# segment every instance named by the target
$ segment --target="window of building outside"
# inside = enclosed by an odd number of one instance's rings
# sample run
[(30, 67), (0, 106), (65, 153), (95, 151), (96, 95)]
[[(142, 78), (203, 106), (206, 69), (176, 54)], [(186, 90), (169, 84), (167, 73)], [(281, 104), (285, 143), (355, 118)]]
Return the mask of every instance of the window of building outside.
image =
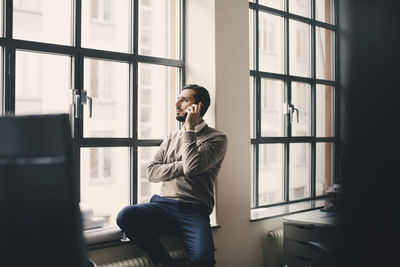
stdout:
[[(182, 84), (183, 63), (182, 58), (182, 0), (14, 0), (12, 6), (3, 6), (4, 1), (0, 1), (0, 24), (7, 20), (6, 14), (12, 13), (14, 23), (8, 24), (0, 36), (0, 57), (4, 62), (0, 66), (5, 85), (0, 89), (2, 113), (19, 115), (29, 114), (72, 113), (74, 151), (80, 180), (80, 202), (87, 208), (93, 209), (95, 217), (104, 219), (96, 227), (115, 226), (116, 215), (124, 206), (148, 201), (153, 194), (158, 192), (160, 185), (148, 183), (145, 174), (146, 165), (151, 161), (161, 142), (168, 132), (177, 128), (174, 109), (174, 104)], [(92, 113), (90, 117), (89, 104), (78, 104), (74, 111), (74, 95), (86, 92), (92, 99)]]
[[(337, 85), (335, 75), (336, 62), (335, 39), (337, 28), (335, 21), (335, 0), (258, 0), (249, 2), (250, 50), (250, 83), (252, 134), (251, 143), (253, 154), (253, 170), (252, 174), (253, 186), (252, 211), (270, 210), (265, 217), (278, 215), (295, 211), (289, 204), (296, 203), (310, 203), (325, 196), (329, 187), (334, 183), (336, 131), (335, 113), (336, 102), (335, 98)], [(314, 207), (310, 205), (297, 206), (303, 209)]]

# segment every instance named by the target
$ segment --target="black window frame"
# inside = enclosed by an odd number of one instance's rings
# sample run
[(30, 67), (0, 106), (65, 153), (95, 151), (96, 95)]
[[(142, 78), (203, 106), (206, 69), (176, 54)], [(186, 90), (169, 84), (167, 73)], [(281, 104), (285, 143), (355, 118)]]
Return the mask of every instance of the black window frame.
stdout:
[[(253, 134), (250, 141), (252, 148), (252, 195), (251, 206), (252, 210), (260, 209), (325, 198), (327, 195), (316, 196), (316, 143), (333, 143), (333, 150), (332, 183), (336, 182), (338, 171), (339, 139), (339, 87), (339, 75), (338, 65), (339, 51), (338, 42), (339, 44), (338, 8), (339, 0), (333, 0), (333, 23), (331, 24), (316, 20), (315, 5), (316, 0), (310, 0), (312, 10), (310, 18), (305, 17), (291, 13), (289, 13), (289, 0), (283, 0), (284, 8), (281, 10), (259, 4), (259, 0), (249, 1), (249, 11), (253, 11), (253, 19), (250, 26), (253, 31), (249, 36), (253, 38), (251, 44), (253, 53), (249, 55), (252, 57), (253, 67), (250, 71), (251, 86), (250, 90), (252, 102), (251, 111)], [(311, 132), (310, 136), (291, 136), (291, 124), (287, 123), (289, 114), (285, 115), (285, 131), (287, 135), (283, 137), (263, 137), (261, 134), (261, 84), (262, 78), (274, 79), (279, 80), (284, 82), (289, 100), (291, 97), (291, 82), (303, 82), (311, 85)], [(259, 198), (259, 146), (262, 144), (284, 144), (284, 201), (265, 205), (260, 205)], [(259, 12), (280, 16), (284, 19), (284, 74), (278, 73), (259, 71)], [(311, 188), (310, 197), (293, 200), (289, 200), (289, 145), (294, 143), (306, 143), (311, 145)], [(311, 35), (311, 77), (303, 77), (290, 75), (289, 68), (290, 64), (289, 53), (290, 49), (289, 42), (289, 20), (301, 22), (310, 25)], [(330, 137), (316, 137), (316, 85), (326, 85), (334, 87), (334, 136)], [(331, 30), (335, 36), (333, 45), (335, 52), (333, 59), (334, 61), (334, 80), (325, 80), (316, 78), (316, 27), (320, 27), (326, 29)]]
[[(131, 0), (131, 26), (132, 32), (130, 41), (132, 45), (131, 51), (126, 53), (82, 47), (82, 0), (73, 0), (72, 15), (73, 25), (72, 31), (73, 37), (73, 45), (64, 45), (33, 41), (13, 39), (13, 0), (1, 0), (3, 4), (3, 35), (0, 39), (0, 47), (3, 51), (2, 63), (3, 67), (2, 79), (3, 85), (2, 114), (11, 116), (15, 115), (15, 93), (16, 51), (21, 50), (39, 53), (47, 53), (71, 57), (72, 88), (79, 91), (84, 90), (84, 59), (110, 60), (129, 64), (130, 111), (129, 115), (131, 123), (130, 127), (131, 137), (127, 138), (88, 138), (83, 136), (83, 116), (79, 118), (71, 117), (74, 157), (78, 180), (74, 183), (80, 201), (80, 160), (81, 148), (114, 147), (126, 147), (130, 149), (130, 204), (136, 204), (138, 200), (137, 186), (138, 182), (138, 147), (159, 146), (163, 139), (138, 139), (138, 132), (138, 67), (139, 63), (145, 63), (178, 68), (179, 76), (178, 83), (179, 91), (185, 81), (185, 0), (179, 0), (179, 48), (179, 59), (172, 59), (138, 54), (139, 41), (138, 37), (139, 31), (139, 0)], [(71, 91), (71, 105), (72, 103), (72, 89)]]

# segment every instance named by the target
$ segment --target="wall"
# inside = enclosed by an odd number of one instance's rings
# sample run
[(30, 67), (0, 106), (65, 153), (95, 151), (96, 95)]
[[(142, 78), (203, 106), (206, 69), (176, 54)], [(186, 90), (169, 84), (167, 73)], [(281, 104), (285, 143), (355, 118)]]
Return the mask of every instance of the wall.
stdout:
[(222, 227), (214, 231), (217, 267), (250, 267), (265, 266), (266, 259), (263, 249), (264, 234), (269, 230), (281, 227), (281, 218), (256, 222), (250, 222), (251, 179), (250, 129), (249, 57), (248, 12), (249, 14), (248, 0), (186, 0), (186, 83), (196, 82), (205, 86), (210, 90), (214, 104), (205, 119), (212, 125), (214, 117), (216, 127), (227, 135), (229, 140), (228, 149), (221, 171), (217, 180), (217, 221)]

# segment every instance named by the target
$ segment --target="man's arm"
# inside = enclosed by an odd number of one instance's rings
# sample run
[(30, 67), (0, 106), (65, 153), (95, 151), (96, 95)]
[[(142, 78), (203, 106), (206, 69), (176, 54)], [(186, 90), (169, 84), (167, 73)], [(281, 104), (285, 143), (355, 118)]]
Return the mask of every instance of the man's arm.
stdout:
[(151, 182), (157, 183), (162, 181), (166, 181), (184, 175), (183, 170), (183, 161), (178, 161), (170, 163), (164, 163), (163, 160), (166, 148), (166, 139), (160, 146), (159, 150), (154, 157), (153, 161), (147, 166), (146, 173), (147, 178)]
[(182, 156), (183, 166), (183, 172), (185, 176), (194, 176), (201, 173), (206, 171), (214, 167), (225, 155), (227, 148), (227, 139), (225, 135), (221, 135), (215, 136), (197, 146), (196, 137), (195, 133), (192, 131), (185, 131), (183, 137), (183, 152)]

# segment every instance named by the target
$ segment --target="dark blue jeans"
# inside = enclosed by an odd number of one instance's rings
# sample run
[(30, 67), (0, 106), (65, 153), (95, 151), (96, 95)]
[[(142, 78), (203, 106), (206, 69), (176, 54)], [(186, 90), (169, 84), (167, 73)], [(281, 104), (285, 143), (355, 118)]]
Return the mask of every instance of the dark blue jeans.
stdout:
[(117, 223), (123, 232), (129, 237), (131, 241), (148, 254), (154, 264), (161, 262), (167, 266), (177, 266), (177, 263), (171, 258), (166, 250), (157, 239), (161, 235), (170, 234), (178, 236), (180, 238), (188, 253), (190, 266), (199, 266), (203, 267), (214, 266), (215, 262), (214, 257), (214, 251), (213, 238), (209, 220), (209, 214), (206, 206), (201, 204), (184, 203), (180, 201), (161, 197), (155, 194), (151, 199), (149, 203), (139, 204), (126, 207), (118, 213)]

